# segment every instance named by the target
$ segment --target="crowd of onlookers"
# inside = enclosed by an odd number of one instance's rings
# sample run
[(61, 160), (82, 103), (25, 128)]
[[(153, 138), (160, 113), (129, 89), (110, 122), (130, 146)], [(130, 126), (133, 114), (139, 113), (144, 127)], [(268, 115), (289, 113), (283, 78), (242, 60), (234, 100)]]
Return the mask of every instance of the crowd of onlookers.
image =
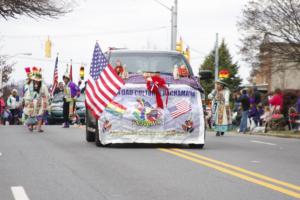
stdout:
[[(300, 131), (300, 90), (291, 92), (283, 91), (277, 89), (273, 92), (268, 93), (259, 91), (257, 87), (255, 86), (251, 88), (246, 88), (233, 92), (231, 97), (232, 117), (232, 123), (234, 127), (236, 127), (237, 131), (241, 133), (252, 132), (260, 132), (258, 131), (266, 132), (272, 129), (279, 130), (283, 130), (287, 129), (295, 131)], [(209, 106), (208, 110), (211, 110), (211, 112), (207, 112), (207, 125), (212, 129), (213, 125), (211, 122), (213, 117), (211, 113), (213, 109)]]
[[(262, 130), (266, 132), (270, 129), (283, 130), (287, 127), (291, 130), (298, 131), (299, 129), (300, 98), (300, 91), (296, 92), (297, 99), (293, 102), (284, 102), (291, 99), (290, 95), (285, 97), (283, 92), (279, 89), (275, 89), (275, 91), (271, 93), (264, 94), (258, 91), (256, 86), (252, 88), (246, 89), (235, 92), (233, 96), (234, 104), (233, 112), (234, 114), (234, 123), (238, 128), (238, 132), (244, 133), (248, 131), (258, 130)], [(294, 120), (291, 119), (291, 115), (294, 115)], [(293, 110), (293, 113), (290, 111)]]
[(22, 116), (22, 101), (19, 95), (18, 96), (18, 91), (15, 89), (14, 88), (5, 102), (3, 95), (3, 94), (0, 90), (0, 124), (20, 124), (20, 119)]

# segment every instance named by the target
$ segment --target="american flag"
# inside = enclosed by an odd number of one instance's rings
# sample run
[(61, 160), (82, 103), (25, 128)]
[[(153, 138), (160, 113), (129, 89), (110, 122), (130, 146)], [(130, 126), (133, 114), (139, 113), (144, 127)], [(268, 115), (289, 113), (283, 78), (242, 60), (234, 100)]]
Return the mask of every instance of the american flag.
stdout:
[(101, 50), (97, 41), (94, 49), (93, 56), (90, 69), (90, 76), (87, 82), (86, 93), (86, 105), (89, 110), (93, 113), (96, 118), (100, 118), (100, 115), (117, 94), (118, 92), (125, 83), (117, 74), (114, 70), (109, 64), (108, 61)]
[(71, 60), (69, 72), (70, 81), (73, 81), (72, 70), (72, 60)]
[(184, 101), (181, 101), (175, 104), (176, 105), (169, 108), (168, 109), (171, 115), (174, 119), (190, 111), (191, 111), (191, 106), (187, 101), (183, 100)]
[(56, 87), (57, 89), (58, 81), (58, 55), (56, 58), (54, 70), (53, 81), (52, 87), (51, 94), (53, 97)]

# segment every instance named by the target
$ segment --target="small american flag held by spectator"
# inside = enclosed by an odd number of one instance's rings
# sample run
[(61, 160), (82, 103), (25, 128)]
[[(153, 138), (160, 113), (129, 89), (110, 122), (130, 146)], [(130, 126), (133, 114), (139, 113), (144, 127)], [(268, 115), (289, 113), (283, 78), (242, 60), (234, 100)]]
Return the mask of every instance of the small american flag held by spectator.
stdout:
[(101, 50), (97, 41), (94, 49), (92, 61), (90, 69), (90, 76), (87, 82), (86, 93), (86, 105), (88, 109), (92, 112), (97, 119), (101, 116), (100, 115), (117, 94), (118, 92), (125, 83), (122, 78), (119, 77), (113, 68), (109, 65), (108, 61)]
[(184, 101), (181, 101), (175, 104), (176, 105), (169, 108), (168, 109), (170, 113), (170, 114), (172, 117), (174, 119), (190, 111), (191, 111), (191, 106), (187, 101), (183, 100)]
[(56, 58), (54, 70), (53, 81), (52, 87), (51, 94), (53, 97), (56, 87), (57, 89), (58, 81), (58, 55)]

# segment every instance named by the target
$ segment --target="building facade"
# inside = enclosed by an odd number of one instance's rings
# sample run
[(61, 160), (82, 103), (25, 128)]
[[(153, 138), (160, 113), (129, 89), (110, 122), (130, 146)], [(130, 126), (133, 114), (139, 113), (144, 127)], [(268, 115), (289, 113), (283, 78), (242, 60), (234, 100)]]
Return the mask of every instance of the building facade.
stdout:
[[(251, 75), (250, 82), (259, 85), (265, 85), (268, 92), (273, 91), (277, 88), (284, 90), (300, 90), (300, 63), (292, 62), (287, 59), (283, 58), (280, 52), (285, 49), (287, 52), (290, 48), (289, 44), (279, 43), (274, 43), (264, 42), (260, 48), (260, 64), (258, 68), (253, 70)], [(280, 51), (276, 51), (277, 48), (281, 48)]]

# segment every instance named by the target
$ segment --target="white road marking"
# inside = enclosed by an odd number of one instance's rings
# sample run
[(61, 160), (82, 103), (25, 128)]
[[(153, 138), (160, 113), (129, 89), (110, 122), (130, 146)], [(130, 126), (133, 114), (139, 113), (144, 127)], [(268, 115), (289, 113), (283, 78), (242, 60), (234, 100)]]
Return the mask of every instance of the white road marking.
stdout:
[(2, 156), (3, 155), (0, 151), (0, 156)]
[(271, 143), (260, 141), (255, 140), (251, 140), (251, 142), (256, 143), (268, 145), (275, 146), (278, 144)]
[(261, 163), (261, 161), (259, 161), (253, 160), (255, 161), (251, 161), (251, 163)]
[(11, 186), (11, 190), (13, 194), (15, 200), (30, 200), (27, 195), (23, 187), (21, 186), (13, 186), (12, 188)]

